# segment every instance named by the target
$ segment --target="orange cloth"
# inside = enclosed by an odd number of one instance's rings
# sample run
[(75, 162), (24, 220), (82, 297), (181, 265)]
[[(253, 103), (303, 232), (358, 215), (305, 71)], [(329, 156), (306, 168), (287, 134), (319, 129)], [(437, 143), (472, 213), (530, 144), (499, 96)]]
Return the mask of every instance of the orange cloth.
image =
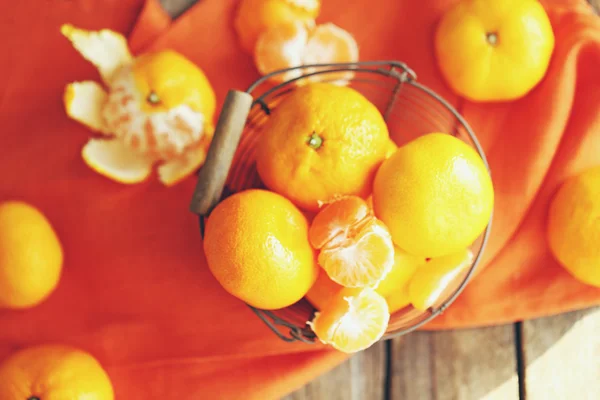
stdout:
[[(241, 51), (230, 23), (235, 0), (204, 0), (172, 23), (152, 0), (113, 0), (35, 1), (0, 1), (0, 46), (4, 61), (0, 66), (0, 200), (21, 199), (37, 206), (53, 221), (66, 253), (64, 274), (56, 292), (42, 305), (27, 311), (0, 311), (0, 360), (16, 348), (37, 343), (60, 342), (81, 347), (93, 353), (105, 365), (115, 385), (117, 398), (273, 399), (285, 394), (345, 359), (344, 355), (319, 345), (289, 344), (277, 339), (243, 303), (223, 292), (206, 267), (196, 220), (187, 208), (195, 182), (193, 177), (170, 189), (153, 180), (137, 186), (121, 186), (94, 173), (81, 161), (80, 150), (92, 133), (65, 116), (61, 100), (64, 84), (79, 79), (99, 79), (97, 71), (81, 58), (59, 32), (59, 26), (67, 21), (86, 28), (111, 28), (129, 35), (134, 50), (176, 48), (203, 68), (214, 86), (220, 104), (229, 88), (245, 89), (258, 76), (250, 57)], [(462, 110), (483, 144), (490, 161), (497, 194), (494, 228), (485, 259), (487, 266), (452, 307), (427, 328), (445, 328), (491, 324), (554, 313), (600, 303), (600, 290), (577, 283), (551, 259), (543, 237), (543, 228), (548, 199), (563, 178), (600, 161), (600, 22), (580, 0), (545, 1), (557, 36), (556, 51), (546, 79), (528, 97), (513, 103), (480, 105), (464, 102), (448, 90), (435, 65), (432, 48), (434, 23), (454, 0), (436, 0), (425, 7), (411, 0), (383, 0), (374, 7), (372, 1), (325, 0), (320, 20), (334, 22), (356, 34), (363, 60), (394, 59), (405, 61), (417, 71), (420, 79)]]

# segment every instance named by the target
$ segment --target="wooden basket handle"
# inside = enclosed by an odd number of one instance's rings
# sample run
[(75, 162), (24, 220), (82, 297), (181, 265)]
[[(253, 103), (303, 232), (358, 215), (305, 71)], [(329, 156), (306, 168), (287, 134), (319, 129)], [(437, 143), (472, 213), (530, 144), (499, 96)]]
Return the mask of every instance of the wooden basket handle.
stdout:
[(230, 168), (246, 122), (253, 100), (252, 96), (246, 92), (231, 90), (226, 96), (207, 155), (205, 162), (198, 174), (198, 178), (190, 206), (191, 211), (201, 216), (207, 216), (220, 200)]

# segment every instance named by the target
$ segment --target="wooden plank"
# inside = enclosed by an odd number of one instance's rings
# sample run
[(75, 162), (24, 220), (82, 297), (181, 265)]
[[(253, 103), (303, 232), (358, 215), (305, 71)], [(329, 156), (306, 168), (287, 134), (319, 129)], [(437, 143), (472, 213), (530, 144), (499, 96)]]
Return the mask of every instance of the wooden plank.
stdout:
[(386, 360), (385, 349), (385, 343), (380, 342), (368, 349), (353, 356), (347, 361), (328, 373), (321, 376), (295, 392), (284, 398), (283, 400), (383, 400), (384, 396)]
[(523, 322), (523, 349), (525, 366), (525, 388), (528, 400), (568, 399), (587, 400), (596, 400), (600, 398), (600, 307), (551, 317)]
[(425, 400), (519, 400), (513, 325), (506, 325), (497, 327), (467, 330), (432, 332), (418, 332), (393, 340), (392, 355), (390, 398), (394, 400), (416, 399)]

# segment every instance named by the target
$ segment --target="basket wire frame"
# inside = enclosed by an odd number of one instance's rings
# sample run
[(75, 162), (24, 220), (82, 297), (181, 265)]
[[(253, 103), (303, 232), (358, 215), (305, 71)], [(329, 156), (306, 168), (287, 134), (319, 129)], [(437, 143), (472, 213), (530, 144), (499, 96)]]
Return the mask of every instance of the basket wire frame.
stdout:
[[(381, 113), (388, 125), (393, 117), (399, 118), (396, 123), (417, 128), (422, 134), (434, 131), (441, 123), (449, 128), (450, 133), (455, 136), (462, 136), (477, 150), (489, 173), (489, 166), (482, 148), (470, 126), (453, 106), (431, 89), (417, 82), (417, 75), (406, 64), (396, 61), (366, 61), (355, 63), (316, 64), (284, 69), (265, 75), (250, 86), (246, 92), (252, 95), (264, 85), (269, 86), (262, 93), (254, 98), (246, 124), (246, 130), (258, 130), (271, 113), (272, 103), (290, 93), (303, 80), (338, 83), (342, 81), (356, 85), (366, 85), (384, 90), (391, 94)], [(281, 339), (287, 342), (300, 341), (306, 343), (314, 343), (317, 339), (308, 322), (314, 313), (314, 308), (304, 299), (292, 306), (281, 310), (264, 310), (248, 305), (253, 312)], [(473, 262), (460, 283), (448, 297), (439, 305), (424, 312), (405, 313), (407, 326), (387, 332), (382, 339), (388, 339), (406, 334), (419, 328), (441, 314), (450, 306), (463, 290), (473, 275), (480, 261), (491, 230), (492, 215), (487, 227), (474, 245), (476, 249)], [(243, 132), (222, 198), (249, 187), (261, 186), (257, 172), (248, 167), (253, 163), (254, 147), (259, 135), (255, 132)], [(285, 74), (291, 71), (299, 72), (298, 76), (273, 86), (268, 83), (273, 77)], [(397, 113), (396, 108), (405, 109), (417, 109), (430, 114), (420, 115), (413, 113)], [(400, 96), (408, 90), (416, 90), (425, 97)], [(201, 233), (204, 237), (205, 217), (200, 215), (199, 220)], [(347, 79), (340, 79), (340, 74), (353, 74)], [(425, 128), (430, 121), (437, 121), (437, 124), (430, 123), (432, 129)], [(334, 78), (327, 79), (328, 74)], [(406, 138), (407, 142), (413, 138)]]

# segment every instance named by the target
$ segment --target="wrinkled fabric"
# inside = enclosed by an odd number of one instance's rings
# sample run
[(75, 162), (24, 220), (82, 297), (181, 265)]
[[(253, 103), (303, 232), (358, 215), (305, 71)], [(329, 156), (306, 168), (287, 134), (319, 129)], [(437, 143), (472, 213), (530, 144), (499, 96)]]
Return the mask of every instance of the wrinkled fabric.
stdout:
[[(206, 267), (196, 218), (187, 210), (196, 179), (192, 177), (170, 189), (153, 180), (134, 186), (121, 185), (96, 174), (83, 163), (79, 152), (93, 133), (66, 117), (62, 103), (63, 86), (74, 80), (99, 79), (98, 72), (76, 52), (59, 31), (60, 25), (68, 22), (87, 29), (111, 28), (128, 36), (133, 52), (171, 48), (181, 52), (203, 68), (215, 89), (219, 106), (229, 89), (245, 89), (259, 76), (250, 57), (239, 47), (231, 22), (236, 0), (204, 0), (173, 22), (154, 0), (106, 0), (40, 1), (26, 0), (0, 2), (0, 46), (4, 61), (0, 66), (0, 201), (15, 199), (27, 201), (42, 210), (53, 223), (65, 249), (65, 269), (57, 290), (42, 305), (26, 311), (0, 310), (0, 359), (18, 348), (40, 343), (57, 342), (78, 346), (94, 354), (106, 368), (113, 381), (118, 398), (145, 398), (268, 399), (282, 396), (343, 361), (346, 356), (321, 345), (289, 344), (278, 339), (243, 303), (224, 292)], [(496, 206), (491, 238), (479, 273), (451, 308), (424, 328), (439, 329), (488, 325), (553, 314), (600, 303), (600, 290), (583, 285), (569, 276), (552, 258), (543, 236), (548, 202), (558, 185), (566, 178), (600, 161), (600, 21), (583, 1), (557, 0), (544, 2), (556, 33), (556, 49), (546, 78), (525, 98), (506, 104), (474, 104), (454, 95), (440, 76), (433, 54), (433, 34), (436, 21), (456, 0), (435, 0), (425, 7), (411, 0), (383, 0), (375, 6), (367, 0), (325, 0), (319, 22), (333, 22), (357, 36), (362, 60), (393, 59), (404, 61), (418, 73), (419, 81), (435, 90), (461, 111), (473, 128), (488, 156), (496, 191)]]

